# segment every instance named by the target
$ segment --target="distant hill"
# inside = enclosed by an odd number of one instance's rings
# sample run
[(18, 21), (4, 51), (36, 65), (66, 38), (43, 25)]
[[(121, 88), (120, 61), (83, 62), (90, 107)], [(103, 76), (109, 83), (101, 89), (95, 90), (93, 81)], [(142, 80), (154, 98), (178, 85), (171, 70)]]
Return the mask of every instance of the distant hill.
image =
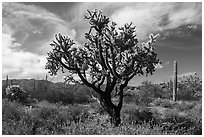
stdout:
[[(24, 90), (32, 92), (36, 91), (40, 89), (42, 90), (57, 89), (61, 88), (67, 85), (65, 85), (65, 84), (61, 82), (55, 83), (53, 83), (49, 81), (43, 80), (27, 79), (11, 79), (9, 80), (8, 81), (8, 85), (18, 85), (24, 89)], [(5, 87), (1, 90), (4, 90), (5, 89), (7, 85), (6, 80), (2, 80), (2, 86)]]
[[(9, 79), (8, 81), (8, 85), (18, 85), (24, 89), (25, 90), (30, 92), (34, 92), (39, 90), (43, 90), (45, 93), (45, 91), (61, 89), (65, 88), (66, 89), (73, 90), (77, 88), (79, 89), (83, 88), (82, 89), (86, 88), (84, 89), (88, 88), (87, 87), (83, 85), (73, 84), (68, 85), (62, 82), (53, 83), (53, 82), (48, 81), (44, 80), (28, 79)], [(4, 91), (6, 89), (7, 85), (6, 80), (2, 80), (2, 90)], [(132, 86), (128, 86), (127, 89), (133, 90), (137, 87)], [(105, 87), (105, 85), (101, 86), (104, 87)]]
[[(58, 93), (64, 94), (69, 93), (76, 94), (80, 92), (85, 92), (83, 93), (87, 94), (91, 91), (90, 90), (88, 87), (81, 85), (76, 85), (78, 84), (72, 85), (67, 85), (62, 82), (54, 83), (53, 83), (49, 81), (44, 80), (26, 79), (9, 79), (8, 81), (8, 85), (18, 85), (30, 94), (30, 95), (38, 98), (43, 99), (43, 96), (47, 96), (47, 94), (54, 94), (53, 97), (56, 93), (56, 97)], [(5, 90), (7, 86), (6, 80), (2, 80), (2, 93), (3, 99), (5, 96)]]
[[(76, 103), (77, 102), (83, 102), (88, 100), (92, 100), (91, 95), (93, 92), (94, 91), (90, 88), (89, 88), (86, 86), (78, 84), (72, 84), (68, 85), (62, 82), (53, 83), (53, 82), (48, 81), (44, 80), (28, 79), (9, 79), (8, 81), (8, 85), (18, 85), (26, 91), (33, 97), (39, 100), (47, 100), (51, 102), (60, 102), (58, 101), (72, 102), (74, 99)], [(2, 80), (2, 97), (5, 98), (6, 92), (7, 83), (6, 80)], [(128, 90), (133, 90), (137, 87), (129, 86), (125, 89)], [(102, 85), (102, 88), (105, 88), (105, 85)]]

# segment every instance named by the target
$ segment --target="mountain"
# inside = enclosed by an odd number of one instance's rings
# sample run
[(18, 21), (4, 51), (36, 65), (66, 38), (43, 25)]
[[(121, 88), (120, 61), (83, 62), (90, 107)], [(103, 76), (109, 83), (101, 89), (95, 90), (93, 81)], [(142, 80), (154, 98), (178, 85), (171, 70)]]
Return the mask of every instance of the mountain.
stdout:
[(7, 85), (12, 85), (18, 85), (30, 94), (32, 95), (39, 96), (37, 97), (42, 98), (42, 96), (44, 96), (48, 94), (57, 94), (57, 92), (61, 93), (70, 92), (68, 93), (73, 92), (73, 94), (75, 94), (74, 92), (78, 93), (79, 92), (89, 92), (90, 89), (88, 87), (81, 85), (76, 85), (78, 84), (73, 85), (69, 85), (62, 83), (64, 82), (53, 83), (49, 81), (44, 80), (28, 79), (9, 79), (7, 84), (7, 82), (6, 80), (2, 80), (2, 94), (3, 98), (5, 96), (5, 92)]

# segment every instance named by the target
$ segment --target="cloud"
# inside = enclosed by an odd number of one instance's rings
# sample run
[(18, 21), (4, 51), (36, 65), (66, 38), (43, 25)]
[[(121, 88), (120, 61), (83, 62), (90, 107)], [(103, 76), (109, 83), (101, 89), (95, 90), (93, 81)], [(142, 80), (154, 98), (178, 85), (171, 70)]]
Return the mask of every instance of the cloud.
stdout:
[[(64, 35), (66, 35), (74, 39), (76, 34), (75, 30), (65, 21), (63, 20), (58, 16), (46, 10), (36, 6), (32, 5), (26, 5), (19, 3), (3, 3), (3, 25), (7, 25), (12, 30), (12, 34), (11, 35), (16, 38), (16, 41), (20, 43), (24, 49), (33, 52), (37, 51), (35, 52), (41, 51), (41, 55), (42, 53), (42, 48), (44, 52), (45, 55), (48, 50), (49, 45), (50, 44), (46, 45), (48, 41), (52, 41), (54, 37), (54, 34), (60, 33)], [(4, 27), (3, 30), (4, 32)]]
[(195, 72), (189, 72), (185, 73), (178, 75), (178, 77), (187, 77), (197, 75), (197, 73)]
[(77, 37), (79, 41), (84, 41), (84, 34), (88, 28), (88, 22), (85, 23), (84, 16), (86, 14), (86, 10), (92, 10), (97, 9), (102, 10), (104, 14), (111, 18), (109, 20), (116, 22), (119, 28), (126, 23), (134, 22), (133, 23), (136, 27), (137, 34), (139, 41), (143, 41), (147, 39), (150, 33), (157, 34), (155, 33), (160, 33), (160, 39), (168, 37), (173, 35), (180, 36), (187, 35), (182, 29), (179, 29), (180, 26), (188, 26), (188, 25), (192, 26), (191, 29), (201, 29), (196, 26), (202, 24), (202, 3), (196, 2), (181, 2), (177, 3), (173, 2), (130, 2), (125, 3), (123, 2), (114, 2), (116, 3), (110, 2), (103, 3), (91, 2), (84, 3), (80, 3), (75, 5), (72, 9), (68, 11), (65, 15), (68, 21), (70, 21), (73, 26), (75, 26)]
[(19, 78), (25, 78), (32, 75), (43, 75), (47, 73), (45, 69), (44, 68), (46, 61), (46, 60), (45, 56), (31, 53), (32, 52), (26, 52), (18, 48), (21, 46), (18, 42), (17, 44), (16, 40), (11, 35), (3, 33), (2, 36), (2, 59), (2, 73), (3, 73), (2, 77), (5, 78), (6, 75), (9, 75), (10, 77)]
[(30, 6), (18, 3), (3, 3), (2, 18), (2, 51), (2, 73), (3, 73), (2, 77), (5, 78), (6, 74), (13, 78), (24, 78), (36, 76), (43, 77), (47, 74), (47, 70), (45, 70), (46, 58), (46, 54), (50, 49), (49, 45), (54, 36), (55, 33), (61, 33), (69, 36), (75, 38), (75, 30), (67, 26), (66, 22), (61, 19), (57, 16), (39, 7), (34, 6)]
[(170, 62), (168, 61), (166, 61), (163, 63), (155, 65), (156, 70), (157, 69), (161, 69), (168, 65), (169, 65)]
[(167, 36), (169, 35), (168, 30), (174, 29), (179, 27), (183, 25), (192, 24), (197, 25), (202, 24), (202, 14), (201, 10), (202, 8), (202, 4), (200, 3), (140, 3), (138, 4), (136, 3), (131, 6), (126, 6), (116, 11), (111, 15), (111, 19), (116, 22), (119, 24), (117, 25), (122, 25), (129, 22), (133, 22), (134, 25), (136, 25), (137, 32), (140, 39), (145, 39), (149, 34), (150, 33), (161, 33), (163, 37)]

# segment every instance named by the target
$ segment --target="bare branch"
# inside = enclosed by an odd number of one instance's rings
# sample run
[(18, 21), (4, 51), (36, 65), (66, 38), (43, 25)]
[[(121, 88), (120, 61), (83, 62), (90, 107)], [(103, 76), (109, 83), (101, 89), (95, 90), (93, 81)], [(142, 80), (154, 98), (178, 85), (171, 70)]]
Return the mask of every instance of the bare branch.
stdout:
[(89, 87), (90, 87), (96, 91), (96, 92), (100, 94), (104, 93), (93, 84), (89, 83), (83, 76), (78, 68), (77, 67), (76, 71), (78, 75), (84, 84), (88, 86)]
[(93, 96), (93, 94), (90, 96), (95, 100), (100, 104), (100, 103), (99, 99)]
[(101, 84), (102, 86), (105, 80), (105, 76), (103, 74), (101, 81), (99, 81), (98, 88), (102, 87), (101, 86)]

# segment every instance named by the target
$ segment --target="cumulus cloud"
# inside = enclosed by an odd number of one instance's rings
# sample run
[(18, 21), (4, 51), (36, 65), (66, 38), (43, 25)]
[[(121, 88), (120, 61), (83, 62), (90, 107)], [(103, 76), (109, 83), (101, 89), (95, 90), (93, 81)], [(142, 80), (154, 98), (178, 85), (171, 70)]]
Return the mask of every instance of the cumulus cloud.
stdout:
[[(164, 37), (168, 34), (168, 30), (172, 29), (177, 28), (183, 25), (192, 24), (196, 25), (201, 24), (202, 16), (201, 8), (202, 4), (200, 3), (141, 3), (137, 4), (133, 4), (132, 6), (126, 6), (117, 11), (113, 13), (111, 17), (113, 21), (117, 22), (120, 25), (122, 25), (129, 22), (133, 22), (137, 29), (138, 35), (141, 39), (145, 39), (149, 34), (150, 32), (153, 33), (162, 33)], [(167, 33), (164, 32), (166, 31)]]
[[(84, 33), (87, 31), (88, 23), (84, 23), (84, 19), (83, 17), (87, 9), (91, 10), (96, 9), (102, 10), (104, 14), (111, 18), (110, 19), (118, 24), (118, 27), (120, 27), (127, 23), (133, 22), (136, 27), (137, 35), (139, 40), (142, 41), (147, 39), (150, 33), (155, 33), (153, 34), (159, 33), (161, 34), (160, 39), (163, 39), (172, 35), (181, 36), (186, 35), (183, 30), (178, 27), (183, 26), (187, 27), (184, 29), (201, 29), (196, 26), (202, 24), (202, 3), (184, 2), (174, 3), (176, 2), (152, 2), (154, 3), (148, 2), (135, 2), (129, 3), (131, 2), (123, 3), (117, 2), (113, 3), (109, 2), (105, 3), (94, 3), (89, 2), (85, 3), (80, 3), (76, 5), (73, 9), (67, 12), (67, 18), (73, 25), (77, 26), (80, 25), (79, 29), (76, 27), (77, 31), (77, 35), (80, 41), (82, 41)], [(189, 28), (189, 25), (193, 27)]]
[(16, 40), (8, 34), (2, 34), (2, 40), (3, 38), (2, 45), (2, 67), (3, 77), (4, 79), (6, 75), (17, 78), (25, 78), (32, 75), (43, 75), (47, 73), (44, 67), (46, 60), (45, 56), (34, 54), (30, 52), (26, 52), (19, 49), (17, 48), (22, 45), (14, 41)]
[(19, 3), (3, 3), (3, 25), (5, 24), (12, 29), (13, 34), (11, 34), (19, 43), (26, 47), (27, 51), (29, 49), (31, 49), (33, 53), (35, 50), (39, 51), (39, 49), (44, 49), (42, 50), (46, 51), (48, 45), (49, 48), (49, 44), (44, 48), (43, 48), (48, 41), (52, 41), (53, 37), (54, 39), (54, 34), (59, 33), (66, 35), (74, 39), (76, 31), (66, 22), (56, 15), (46, 10), (36, 6), (32, 5), (26, 5)]
[(57, 16), (39, 7), (34, 6), (30, 6), (18, 3), (3, 3), (2, 17), (2, 25), (3, 23), (2, 32), (2, 69), (3, 77), (4, 79), (6, 74), (13, 78), (24, 78), (36, 76), (43, 77), (47, 74), (47, 70), (45, 70), (46, 58), (46, 54), (50, 49), (49, 43), (53, 38), (55, 33), (61, 33), (69, 36), (75, 38), (75, 30), (70, 28), (64, 21)]
[(160, 63), (156, 65), (155, 66), (156, 69), (161, 69), (168, 65), (169, 65), (170, 62), (168, 61), (163, 62), (165, 63)]

